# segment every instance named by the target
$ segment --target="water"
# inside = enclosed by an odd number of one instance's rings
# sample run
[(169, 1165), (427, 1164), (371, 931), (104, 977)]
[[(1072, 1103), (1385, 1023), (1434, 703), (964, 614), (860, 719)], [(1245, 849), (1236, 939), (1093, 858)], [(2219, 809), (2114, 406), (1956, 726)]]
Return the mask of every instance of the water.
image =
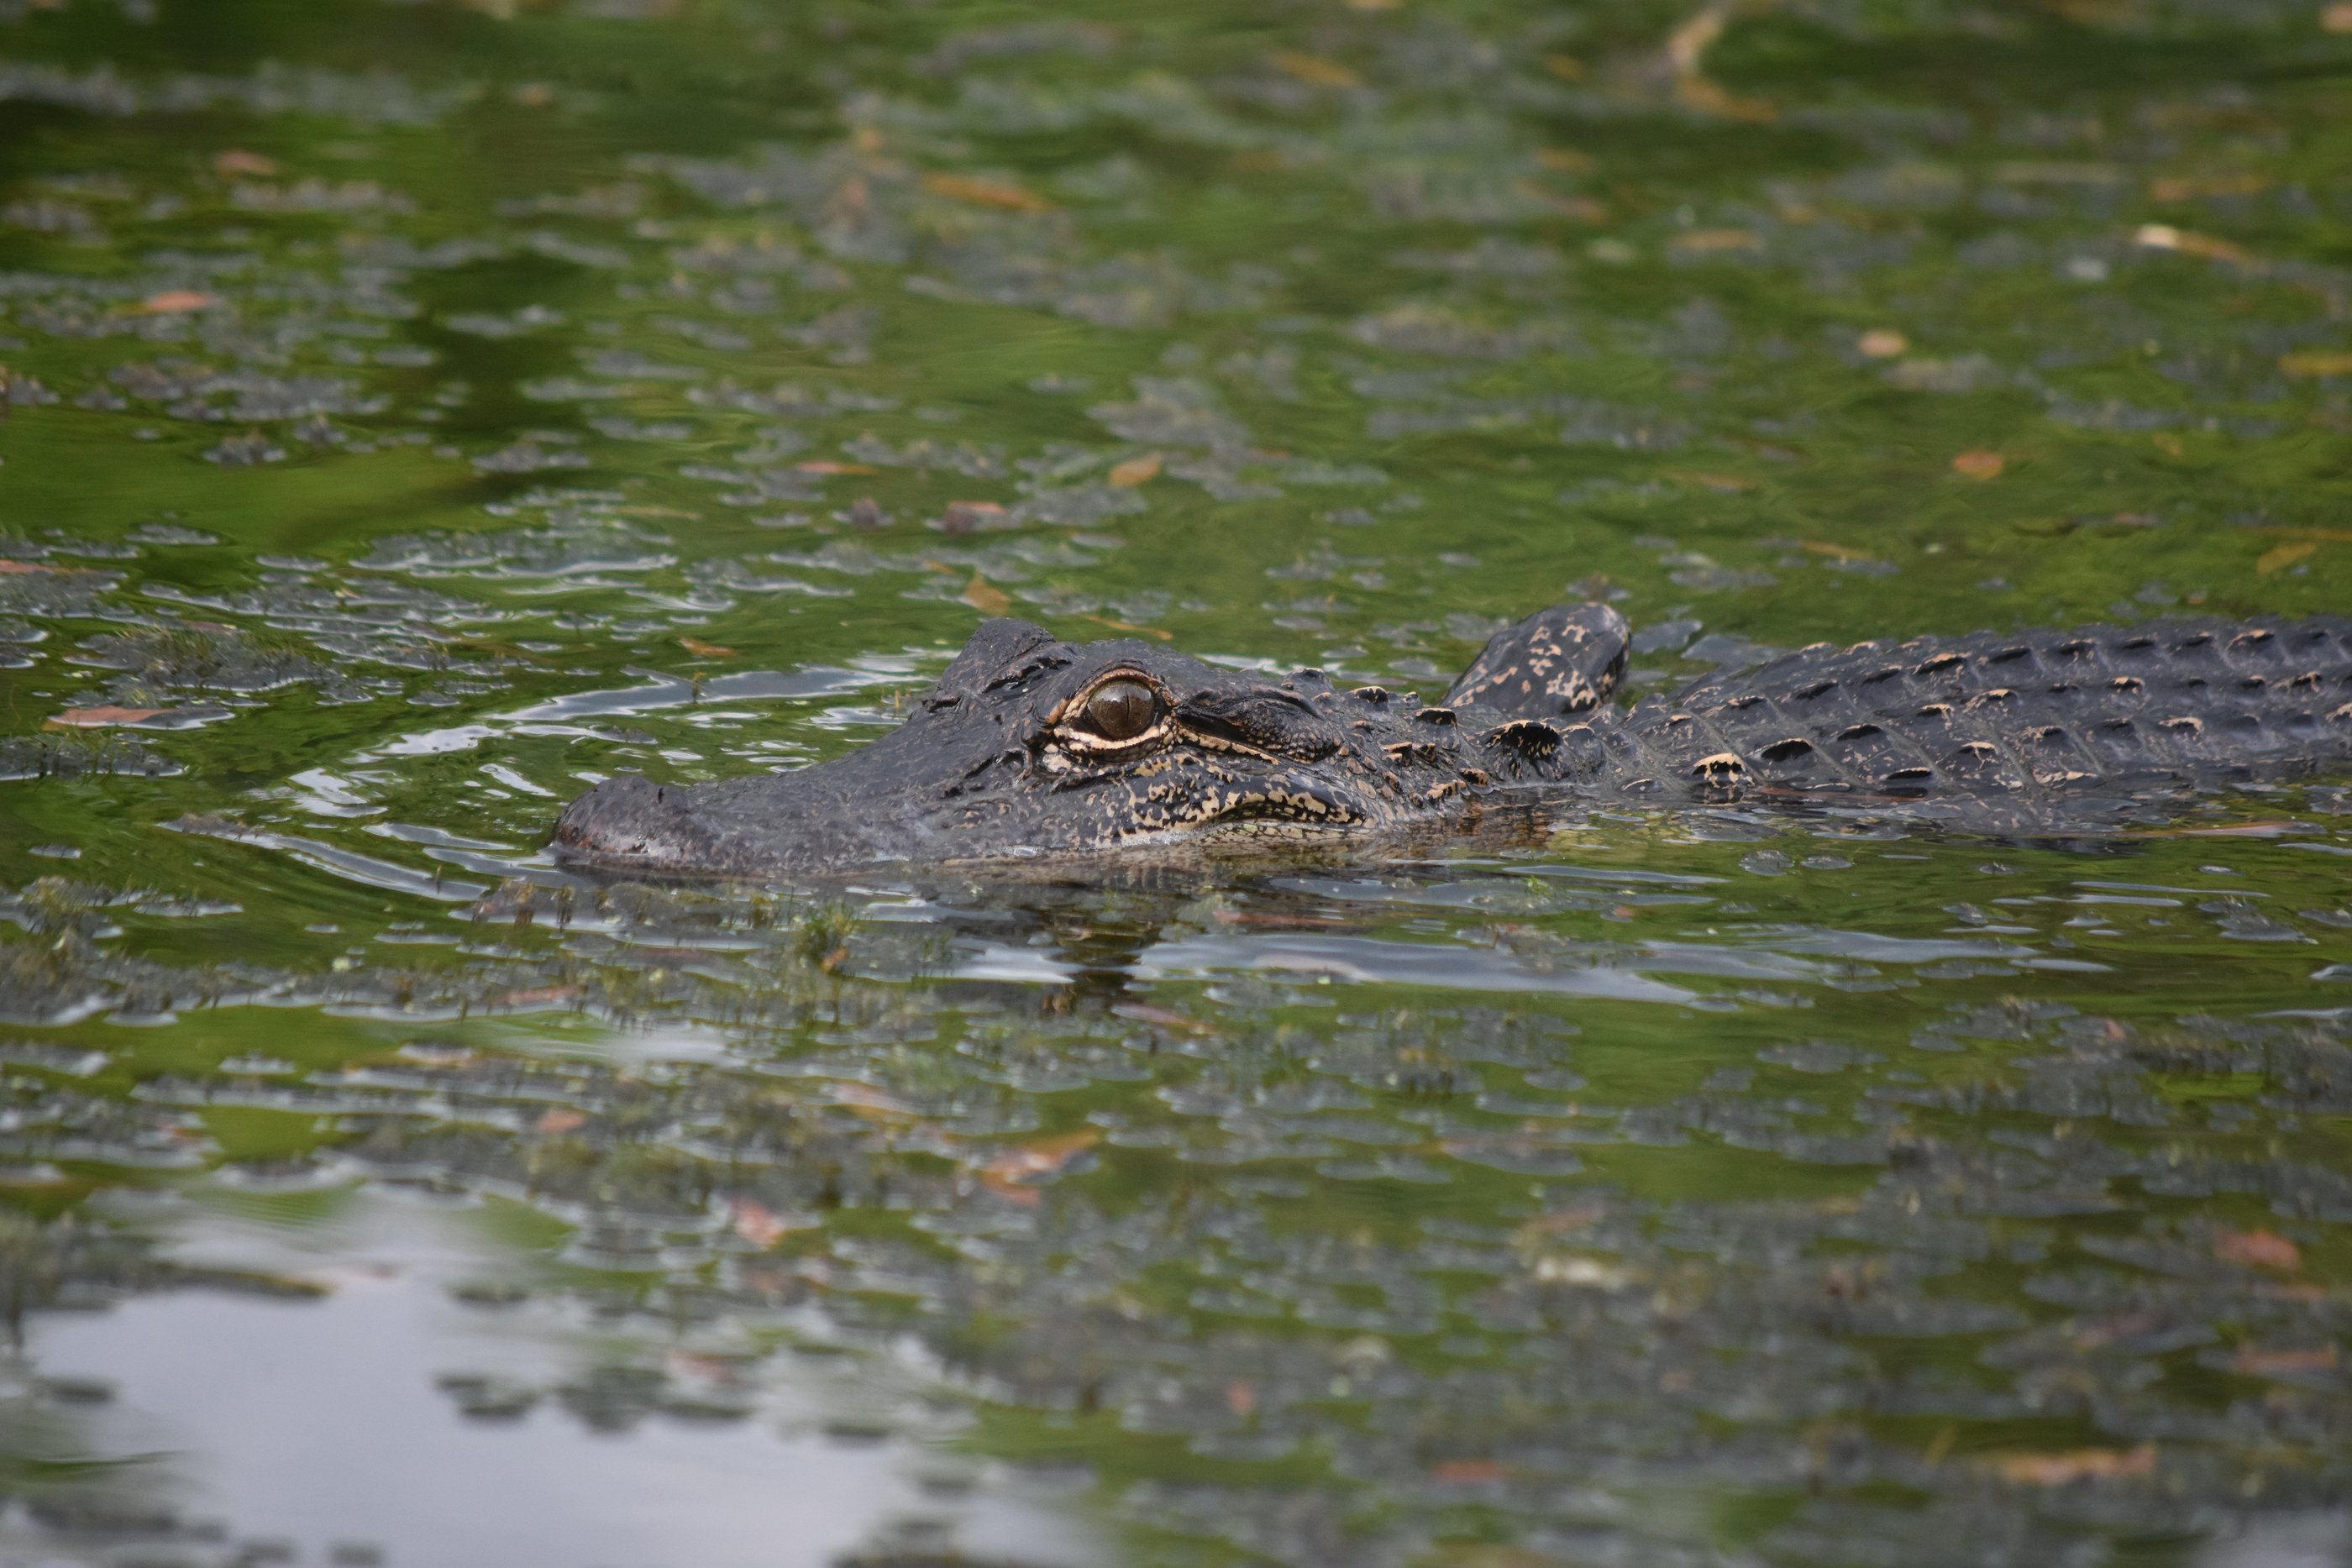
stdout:
[(1591, 816), (1538, 852), (1037, 883), (887, 877), (833, 887), (667, 890), (577, 883), (540, 849), (560, 801), (623, 768), (690, 780), (833, 757), (883, 730), (986, 612), (1435, 693), (1496, 626), (1559, 597), (1611, 597), (1640, 628), (1636, 690), (1805, 642), (2204, 611), (2286, 616), (2352, 600), (2340, 451), (2352, 419), (2343, 6), (1393, 4), (1052, 8), (751, 3), (0, 0), (0, 1272), (22, 1339), (0, 1382), (0, 1563), (666, 1564), (2323, 1564), (2350, 1562), (2352, 802), (2339, 781), (2215, 799), (2171, 829), (2086, 845), (2012, 844), (1722, 811)]

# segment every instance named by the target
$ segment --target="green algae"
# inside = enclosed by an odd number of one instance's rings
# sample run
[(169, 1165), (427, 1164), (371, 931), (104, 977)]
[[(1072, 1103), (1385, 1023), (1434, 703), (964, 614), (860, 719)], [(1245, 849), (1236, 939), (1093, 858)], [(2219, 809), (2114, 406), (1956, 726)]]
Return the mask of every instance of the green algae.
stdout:
[[(614, 770), (694, 780), (835, 756), (890, 725), (986, 612), (1433, 692), (1498, 624), (1563, 595), (1608, 595), (1634, 620), (1643, 691), (1772, 646), (2187, 612), (2284, 617), (2347, 602), (2343, 36), (2307, 6), (1361, 5), (1162, 10), (723, 4), (71, 4), (0, 9), (0, 1291), (28, 1333), (7, 1374), (0, 1486), (51, 1555), (126, 1540), (196, 1554), (259, 1529), (194, 1483), (221, 1431), (159, 1461), (39, 1380), (51, 1308), (413, 1276), (509, 1337), (412, 1371), (521, 1465), (544, 1425), (686, 1432), (826, 1390), (820, 1441), (963, 1475), (924, 1523), (847, 1499), (869, 1561), (913, 1561), (1024, 1497), (1135, 1563), (2180, 1562), (2232, 1535), (2342, 1542), (2351, 822), (2341, 781), (2247, 789), (2154, 834), (2074, 845), (1990, 843), (1716, 810), (1580, 820), (1541, 850), (1376, 866), (1235, 865), (1196, 879), (1007, 883), (909, 876), (821, 890), (594, 887), (541, 852), (555, 807)], [(372, 1252), (405, 1202), (447, 1216), (449, 1252)]]

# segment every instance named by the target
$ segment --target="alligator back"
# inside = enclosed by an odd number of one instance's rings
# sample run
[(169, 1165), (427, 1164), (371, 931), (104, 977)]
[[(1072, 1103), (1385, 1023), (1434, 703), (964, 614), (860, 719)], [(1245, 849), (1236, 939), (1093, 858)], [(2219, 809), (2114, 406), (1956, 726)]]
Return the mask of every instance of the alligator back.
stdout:
[(1447, 706), (1477, 706), (1510, 718), (1550, 719), (1594, 709), (1611, 698), (1626, 669), (1631, 627), (1618, 612), (1601, 602), (1553, 605), (1494, 635), (1475, 661), (1458, 676), (1442, 701)]
[(1827, 794), (1912, 800), (1937, 815), (2011, 817), (2021, 823), (2126, 804), (2139, 797), (2352, 758), (2352, 620), (2321, 616), (2292, 623), (2174, 619), (2130, 628), (2109, 627), (1810, 647), (1749, 672), (1707, 678), (1671, 698), (1650, 698), (1575, 737), (1569, 749), (1595, 780), (1640, 793), (1693, 788), (1721, 796)]

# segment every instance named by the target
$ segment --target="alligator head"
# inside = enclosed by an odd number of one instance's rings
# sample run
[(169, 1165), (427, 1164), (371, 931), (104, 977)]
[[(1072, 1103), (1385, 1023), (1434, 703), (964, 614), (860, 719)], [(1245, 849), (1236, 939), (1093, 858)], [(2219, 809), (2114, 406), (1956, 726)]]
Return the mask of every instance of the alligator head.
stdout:
[(616, 870), (744, 876), (877, 863), (1001, 860), (1156, 843), (1198, 844), (1378, 832), (1464, 809), (1478, 787), (1556, 765), (1559, 734), (1543, 721), (1604, 701), (1623, 664), (1626, 623), (1604, 606), (1551, 609), (1497, 636), (1440, 706), (1372, 686), (1342, 689), (1314, 669), (1275, 677), (1217, 667), (1137, 640), (1067, 644), (1029, 622), (1002, 618), (983, 624), (902, 727), (846, 758), (797, 770), (681, 787), (621, 775), (576, 798), (558, 821), (554, 843), (570, 857)]

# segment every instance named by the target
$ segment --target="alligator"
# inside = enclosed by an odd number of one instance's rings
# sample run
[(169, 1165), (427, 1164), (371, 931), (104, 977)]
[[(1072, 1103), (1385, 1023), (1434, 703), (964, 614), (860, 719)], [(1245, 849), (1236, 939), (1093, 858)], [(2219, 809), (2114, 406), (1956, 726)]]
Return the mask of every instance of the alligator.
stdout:
[(2330, 616), (2267, 623), (2203, 619), (1815, 647), (1622, 706), (1631, 628), (1612, 608), (1590, 603), (1552, 606), (1499, 632), (1436, 704), (1373, 685), (1344, 689), (1315, 668), (1276, 676), (1213, 665), (1136, 639), (1067, 643), (1039, 626), (1009, 617), (985, 622), (899, 728), (839, 759), (795, 769), (681, 787), (627, 773), (600, 782), (564, 809), (553, 834), (559, 854), (596, 868), (667, 875), (756, 876), (890, 864), (929, 865), (1291, 841), (1344, 846), (1475, 831), (1529, 806), (1664, 805), (1904, 816), (1974, 832), (2074, 837), (2160, 819), (2202, 790), (2316, 771), (2352, 758), (2352, 620)]

